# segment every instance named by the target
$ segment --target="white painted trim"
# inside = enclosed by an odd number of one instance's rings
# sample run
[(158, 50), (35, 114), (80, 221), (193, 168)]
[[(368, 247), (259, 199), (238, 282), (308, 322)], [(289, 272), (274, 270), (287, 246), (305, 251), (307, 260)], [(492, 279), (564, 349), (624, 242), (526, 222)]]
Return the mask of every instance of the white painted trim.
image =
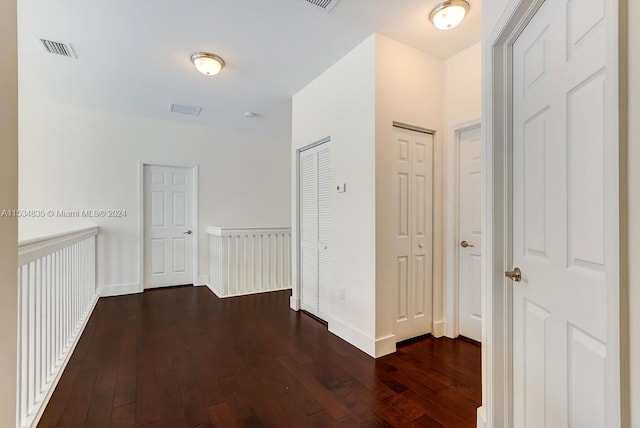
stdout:
[(70, 359), (73, 354), (78, 343), (85, 329), (99, 299), (100, 295), (97, 293), (90, 305), (84, 320), (76, 332), (75, 337), (71, 345), (68, 349), (66, 355), (58, 369), (54, 379), (51, 384), (46, 395), (42, 401), (34, 418), (31, 424), (32, 427), (36, 427), (38, 424), (53, 394), (54, 393)]
[(434, 336), (439, 338), (443, 335), (452, 339), (459, 335), (459, 286), (458, 282), (459, 270), (458, 258), (459, 226), (459, 139), (462, 132), (481, 126), (481, 121), (478, 119), (452, 126), (447, 132), (445, 148), (445, 172), (446, 176), (445, 205), (445, 214), (444, 249), (445, 253), (444, 290), (444, 324), (443, 331), (440, 336), (436, 334), (436, 328), (434, 323)]
[(18, 266), (22, 266), (40, 258), (76, 243), (84, 240), (93, 236), (97, 236), (100, 229), (96, 226), (92, 226), (67, 232), (61, 233), (20, 241), (18, 245)]
[(487, 427), (486, 420), (486, 415), (483, 407), (481, 407), (477, 409), (477, 428), (485, 428)]
[[(485, 178), (485, 194), (483, 254), (483, 336), (482, 340), (483, 404), (478, 413), (484, 417), (483, 426), (496, 428), (513, 426), (512, 356), (512, 286), (505, 284), (504, 271), (511, 268), (511, 178), (510, 163), (512, 144), (511, 118), (512, 106), (511, 98), (512, 70), (511, 46), (545, 0), (511, 0), (484, 45), (483, 72), (483, 151)], [(607, 389), (608, 409), (618, 409), (607, 414), (607, 426), (621, 426), (621, 399), (620, 318), (619, 247), (606, 249), (611, 259), (615, 261), (606, 275), (613, 280), (608, 286), (607, 371)], [(610, 19), (609, 50), (611, 54), (607, 66), (610, 92), (606, 96), (614, 99), (609, 118), (614, 118), (611, 129), (617, 129), (619, 116), (618, 49), (619, 36), (618, 11), (618, 0), (610, 0), (607, 15)], [(620, 205), (620, 194), (608, 195), (608, 204)], [(607, 165), (617, 172), (620, 165)], [(616, 174), (608, 179), (619, 180), (620, 176)], [(617, 146), (619, 142), (617, 138), (611, 143)]]
[(290, 287), (284, 288), (277, 288), (265, 290), (257, 290), (255, 291), (238, 293), (226, 295), (220, 295), (214, 291), (215, 290), (211, 287), (208, 288), (219, 298), (224, 299), (236, 297), (247, 296), (251, 295), (268, 293), (273, 292), (291, 290), (291, 288)]
[(328, 322), (328, 330), (332, 333), (371, 356), (375, 358), (376, 356), (376, 340), (369, 336), (365, 333), (337, 319), (331, 318)]
[(98, 295), (101, 297), (109, 297), (127, 295), (140, 293), (140, 283), (125, 283), (123, 284), (103, 285), (98, 288)]
[(388, 335), (388, 336), (381, 338), (376, 339), (375, 344), (375, 357), (377, 358), (397, 352), (396, 351), (396, 335)]
[(183, 168), (192, 170), (192, 180), (193, 194), (192, 196), (193, 210), (192, 228), (193, 232), (193, 268), (192, 281), (195, 286), (198, 282), (199, 276), (199, 164), (147, 161), (141, 160), (138, 167), (139, 171), (138, 181), (138, 203), (139, 201), (138, 222), (139, 245), (138, 252), (138, 268), (139, 288), (138, 292), (144, 292), (144, 170), (145, 166), (159, 166)]
[(507, 160), (511, 154), (508, 150), (508, 140), (510, 133), (510, 71), (511, 67), (510, 46), (544, 0), (512, 0), (494, 28), (484, 49), (483, 89), (483, 156), (485, 176), (484, 206), (483, 273), (484, 282), (483, 299), (483, 322), (482, 343), (483, 403), (487, 427), (513, 427), (512, 364), (512, 348), (511, 287), (505, 286), (504, 273), (511, 262), (506, 255), (510, 253), (509, 218), (510, 192), (505, 189), (509, 164)]
[(210, 277), (208, 275), (206, 276), (199, 276), (198, 279), (197, 283), (194, 284), (194, 286), (204, 286), (208, 285), (210, 281)]
[(153, 163), (149, 162), (140, 161), (138, 168), (138, 203), (139, 207), (138, 212), (138, 236), (139, 240), (138, 251), (138, 273), (139, 287), (138, 292), (144, 292), (144, 237), (145, 239), (144, 230), (144, 165), (153, 165)]
[(207, 229), (207, 234), (225, 237), (227, 236), (248, 235), (279, 234), (291, 234), (291, 228), (289, 227), (260, 228), (248, 227), (230, 227), (208, 226)]
[[(193, 238), (193, 285), (197, 287), (199, 279), (199, 242), (200, 238), (199, 227), (199, 165), (195, 163), (192, 167), (193, 201), (193, 218), (192, 222)], [(208, 236), (207, 238), (207, 249), (208, 247)]]
[(440, 320), (442, 321), (434, 321), (433, 324), (432, 335), (436, 338), (440, 338), (444, 336), (445, 336), (445, 320)]
[[(299, 311), (301, 308), (300, 304), (300, 300), (292, 295), (290, 298), (290, 308), (296, 311)], [(295, 288), (292, 287), (292, 292)]]
[(210, 282), (205, 285), (215, 296), (219, 298), (223, 298), (224, 297), (219, 295), (211, 284)]

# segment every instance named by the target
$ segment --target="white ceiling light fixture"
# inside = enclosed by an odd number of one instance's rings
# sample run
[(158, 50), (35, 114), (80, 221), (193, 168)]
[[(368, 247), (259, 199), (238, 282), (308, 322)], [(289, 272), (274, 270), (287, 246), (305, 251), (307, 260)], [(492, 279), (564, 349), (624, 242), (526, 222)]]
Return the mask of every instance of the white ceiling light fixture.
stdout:
[(470, 7), (469, 3), (464, 0), (448, 0), (440, 3), (432, 10), (429, 16), (430, 21), (440, 30), (447, 30), (455, 27), (461, 23)]
[(191, 55), (191, 60), (196, 68), (199, 72), (205, 75), (216, 75), (221, 71), (225, 64), (224, 60), (217, 55), (205, 52), (197, 52)]

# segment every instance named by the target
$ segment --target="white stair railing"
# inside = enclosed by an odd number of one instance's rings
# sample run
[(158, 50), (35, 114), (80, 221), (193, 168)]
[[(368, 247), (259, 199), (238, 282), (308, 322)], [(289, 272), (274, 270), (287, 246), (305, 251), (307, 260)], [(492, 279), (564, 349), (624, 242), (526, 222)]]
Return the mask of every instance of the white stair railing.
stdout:
[(96, 282), (96, 239), (98, 228), (92, 227), (73, 232), (21, 242), (19, 248), (18, 285), (19, 289), (18, 332), (18, 405), (17, 409), (18, 427), (31, 427), (36, 425), (42, 414), (97, 301)]
[(210, 238), (210, 287), (218, 297), (227, 297), (287, 289), (291, 289), (290, 257), (291, 253), (291, 228), (253, 228), (219, 227), (209, 226), (208, 231)]

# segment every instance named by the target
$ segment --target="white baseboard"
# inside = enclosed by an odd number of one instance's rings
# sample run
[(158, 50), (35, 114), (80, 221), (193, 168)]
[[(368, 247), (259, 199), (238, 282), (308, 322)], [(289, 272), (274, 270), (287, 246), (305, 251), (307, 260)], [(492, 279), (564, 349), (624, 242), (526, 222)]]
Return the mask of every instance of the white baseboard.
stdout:
[(289, 287), (286, 287), (282, 288), (276, 288), (272, 289), (258, 290), (250, 292), (239, 293), (227, 295), (223, 296), (223, 298), (236, 297), (252, 295), (272, 292), (281, 291), (291, 290), (291, 288)]
[(483, 407), (479, 407), (477, 410), (477, 428), (486, 428), (486, 415)]
[(290, 308), (295, 311), (299, 311), (301, 308), (300, 303), (300, 299), (297, 298), (293, 296), (291, 296), (290, 299)]
[(222, 297), (214, 287), (211, 282), (210, 282), (206, 284), (207, 288), (209, 288), (209, 289), (216, 297), (220, 298)]
[(104, 286), (100, 286), (98, 289), (98, 295), (101, 297), (108, 297), (135, 294), (139, 293), (143, 291), (141, 288), (139, 283), (129, 283), (127, 284), (119, 284)]
[(375, 345), (375, 357), (378, 358), (386, 355), (391, 354), (396, 352), (396, 335), (390, 335), (385, 337), (377, 339)]
[(199, 276), (195, 285), (196, 286), (204, 286), (209, 284), (209, 276)]
[(328, 330), (332, 333), (346, 341), (371, 356), (375, 358), (376, 350), (376, 341), (362, 332), (336, 319), (329, 319)]
[(280, 288), (272, 289), (258, 290), (250, 292), (238, 293), (226, 295), (222, 295), (213, 287), (207, 284), (206, 284), (211, 291), (219, 298), (223, 299), (227, 298), (245, 296), (273, 292), (280, 291), (291, 290), (291, 288)]
[(458, 335), (456, 331), (452, 325), (454, 323), (445, 321), (444, 336), (448, 338), (454, 339), (459, 336)]
[(432, 335), (437, 338), (443, 337), (445, 332), (445, 324), (443, 320), (441, 321), (434, 321), (433, 324), (433, 330)]

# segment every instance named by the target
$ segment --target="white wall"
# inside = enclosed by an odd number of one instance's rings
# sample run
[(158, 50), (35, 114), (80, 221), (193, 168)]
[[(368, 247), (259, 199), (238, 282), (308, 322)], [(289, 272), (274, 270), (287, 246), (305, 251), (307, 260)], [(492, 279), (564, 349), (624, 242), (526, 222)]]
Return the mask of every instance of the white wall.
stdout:
[[(18, 98), (16, 4), (16, 0), (0, 0), (0, 38), (4, 41), (0, 46), (0, 123), (0, 209), (17, 209), (18, 189)], [(17, 310), (18, 306), (17, 285), (17, 243), (18, 223), (16, 217), (0, 217), (0, 336), (3, 342), (0, 351), (0, 426), (13, 427), (16, 423), (17, 336)]]
[(443, 143), (443, 111), (444, 87), (443, 64), (441, 60), (381, 35), (376, 35), (376, 260), (376, 323), (377, 357), (395, 350), (393, 303), (396, 298), (395, 291), (390, 285), (396, 282), (395, 274), (394, 231), (396, 226), (393, 221), (396, 207), (392, 204), (394, 189), (393, 129), (392, 122), (396, 121), (436, 131), (435, 135), (434, 154), (433, 279), (434, 325), (442, 324), (443, 316), (442, 300), (443, 270)]
[(112, 112), (83, 109), (22, 97), (20, 105), (20, 207), (26, 209), (123, 209), (127, 211), (126, 219), (22, 219), (20, 225), (20, 239), (66, 230), (84, 224), (98, 224), (102, 230), (98, 240), (98, 286), (126, 290), (139, 283), (139, 161), (146, 161), (199, 165), (199, 281), (206, 283), (208, 279), (208, 237), (206, 233), (207, 225), (247, 227), (287, 227), (290, 223), (290, 166), (288, 160), (290, 137), (285, 131), (282, 135), (235, 132), (180, 123), (147, 119), (117, 114)]
[[(334, 290), (345, 287), (345, 301), (340, 300), (335, 292), (332, 301), (332, 318), (329, 322), (329, 330), (370, 354), (374, 355), (375, 323), (375, 136), (375, 36), (371, 36), (293, 97), (292, 158), (292, 193), (293, 255), (297, 250), (297, 191), (296, 186), (297, 150), (326, 137), (331, 137), (333, 174), (335, 183), (347, 183), (347, 192), (333, 195), (333, 222), (334, 230), (332, 252)], [(294, 289), (296, 290), (298, 268), (294, 257), (293, 269)], [(295, 290), (291, 307), (299, 307)]]
[(629, 10), (627, 16), (629, 20), (628, 35), (629, 39), (628, 52), (629, 67), (628, 71), (629, 85), (628, 138), (628, 162), (629, 228), (629, 262), (630, 267), (629, 280), (630, 291), (629, 296), (630, 331), (631, 393), (631, 426), (635, 428), (640, 427), (640, 245), (640, 122), (637, 118), (640, 118), (640, 27), (630, 18), (640, 16), (640, 1), (629, 0)]
[(456, 126), (480, 119), (481, 113), (481, 43), (479, 42), (449, 58), (444, 61), (444, 80), (445, 84), (444, 97), (444, 117), (445, 129), (449, 130)]
[[(390, 260), (393, 208), (389, 202), (392, 197), (392, 122), (397, 121), (436, 131), (434, 157), (434, 300), (440, 303), (435, 305), (434, 318), (441, 325), (443, 316), (442, 299), (443, 270), (442, 233), (443, 217), (444, 65), (441, 60), (378, 34), (374, 34), (295, 96), (293, 100), (293, 195), (297, 193), (295, 172), (298, 149), (328, 136), (332, 138), (335, 183), (347, 183), (347, 193), (334, 194), (333, 284), (335, 292), (332, 301), (332, 318), (329, 322), (329, 329), (371, 355), (380, 356), (395, 350), (393, 311), (393, 270), (385, 260)], [(294, 238), (297, 233), (296, 217), (297, 199), (293, 197)], [(338, 291), (340, 287), (345, 287), (345, 301), (339, 300)], [(299, 307), (295, 291), (291, 307)]]

